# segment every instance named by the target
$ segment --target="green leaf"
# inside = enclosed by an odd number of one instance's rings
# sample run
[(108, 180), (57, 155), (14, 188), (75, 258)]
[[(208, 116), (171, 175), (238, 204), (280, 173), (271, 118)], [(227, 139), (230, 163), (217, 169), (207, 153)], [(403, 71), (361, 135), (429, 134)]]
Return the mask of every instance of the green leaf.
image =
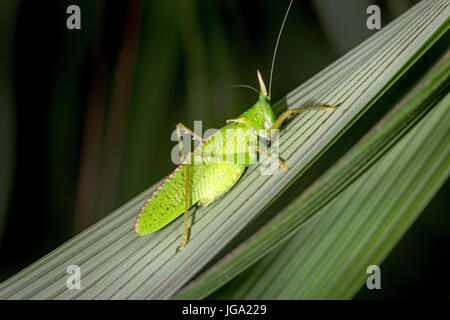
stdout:
[[(210, 207), (197, 209), (191, 220), (190, 240), (183, 252), (175, 253), (183, 232), (183, 221), (181, 217), (163, 229), (148, 237), (138, 239), (132, 230), (134, 219), (152, 188), (148, 190), (93, 226), (0, 285), (0, 298), (19, 299), (117, 299), (121, 298), (158, 299), (170, 298), (212, 259), (255, 217), (310, 166), (313, 161), (321, 154), (397, 80), (448, 28), (447, 18), (450, 10), (446, 1), (426, 1), (418, 4), (402, 16), (288, 95), (283, 103), (290, 108), (304, 106), (312, 102), (331, 105), (342, 103), (341, 107), (333, 112), (318, 111), (302, 114), (291, 121), (283, 131), (280, 146), (280, 155), (291, 169), (287, 174), (280, 171), (271, 176), (261, 176), (259, 166), (250, 167), (242, 179), (232, 190)], [(81, 268), (81, 290), (68, 290), (66, 286), (67, 277), (66, 268), (73, 263)], [(283, 107), (281, 103), (276, 106), (278, 110)]]
[[(275, 251), (256, 266), (264, 271), (270, 260), (283, 268), (287, 263), (280, 263), (274, 257), (283, 250), (275, 247), (289, 240), (285, 247), (300, 247), (293, 244), (296, 238), (300, 238), (299, 243), (305, 240), (300, 236), (292, 237), (296, 231), (299, 236), (311, 224), (315, 225), (314, 234), (318, 237), (307, 241), (318, 246), (325, 231), (328, 235), (327, 220), (321, 225), (311, 222), (313, 217), (326, 215), (322, 211), (326, 211), (331, 201), (338, 207), (341, 201), (346, 201), (344, 194), (349, 192), (346, 188), (354, 182), (357, 178), (362, 179), (361, 174), (367, 177), (366, 171), (375, 163), (379, 166), (378, 162), (383, 155), (396, 143), (434, 104), (441, 97), (443, 92), (448, 91), (450, 74), (450, 52), (447, 52), (433, 68), (423, 78), (406, 98), (396, 105), (390, 114), (375, 126), (375, 130), (371, 131), (328, 172), (318, 179), (314, 185), (297, 199), (292, 202), (290, 206), (281, 212), (248, 240), (242, 244), (228, 256), (211, 268), (180, 293), (176, 298), (185, 299), (194, 299), (203, 298), (249, 267), (270, 251)], [(242, 281), (235, 281), (232, 288), (250, 286), (248, 279), (245, 284), (239, 285)], [(388, 185), (388, 178), (378, 185), (380, 190), (375, 192), (382, 192), (382, 187)], [(253, 268), (250, 279), (255, 279), (258, 273)], [(354, 195), (356, 204), (358, 200), (368, 201), (362, 197)], [(328, 219), (334, 218), (334, 215), (327, 215)], [(291, 259), (296, 255), (291, 252)], [(310, 251), (311, 256), (317, 254)], [(403, 162), (408, 165), (408, 160)], [(374, 176), (380, 177), (381, 173)], [(301, 232), (297, 232), (302, 227)]]
[(370, 265), (379, 265), (414, 221), (428, 202), (450, 175), (450, 116), (447, 109), (450, 104), (450, 93), (391, 150), (378, 162), (334, 200), (330, 202), (298, 232), (278, 250), (274, 250), (241, 279), (230, 283), (233, 289), (232, 293), (218, 296), (229, 299), (347, 299), (353, 297), (367, 279), (366, 269)]

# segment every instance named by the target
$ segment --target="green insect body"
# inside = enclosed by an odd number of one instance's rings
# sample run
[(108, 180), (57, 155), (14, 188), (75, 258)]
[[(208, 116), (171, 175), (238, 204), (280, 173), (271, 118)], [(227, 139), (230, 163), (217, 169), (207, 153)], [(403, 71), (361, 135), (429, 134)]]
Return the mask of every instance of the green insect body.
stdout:
[[(314, 110), (334, 110), (335, 107), (324, 106), (290, 109), (284, 112), (275, 120), (270, 103), (271, 81), (276, 52), (281, 33), (293, 0), (291, 0), (282, 24), (275, 48), (272, 64), (269, 88), (269, 94), (258, 70), (257, 74), (260, 88), (258, 101), (248, 110), (235, 119), (228, 120), (226, 125), (220, 129), (215, 134), (204, 140), (197, 136), (190, 130), (181, 124), (177, 125), (180, 153), (183, 161), (150, 196), (142, 208), (134, 224), (135, 233), (140, 236), (149, 234), (165, 226), (184, 212), (184, 234), (179, 250), (183, 249), (187, 241), (188, 235), (188, 210), (196, 204), (200, 206), (207, 206), (224, 194), (238, 182), (246, 167), (257, 162), (258, 152), (276, 163), (284, 170), (289, 170), (283, 163), (267, 154), (264, 150), (258, 147), (258, 139), (263, 137), (268, 144), (274, 136), (273, 135), (283, 122), (300, 112)], [(183, 148), (179, 132), (180, 128), (202, 143), (193, 151), (184, 156)]]
[[(191, 153), (183, 161), (151, 195), (139, 214), (135, 223), (135, 231), (137, 235), (143, 236), (162, 228), (185, 211), (186, 171), (189, 167), (189, 200), (187, 205), (189, 208), (196, 204), (200, 206), (207, 206), (226, 192), (235, 185), (247, 167), (257, 161), (257, 153), (255, 145), (260, 131), (271, 127), (274, 122), (274, 116), (264, 87), (257, 103), (251, 108), (236, 119), (231, 120), (215, 134), (205, 140)], [(191, 164), (187, 165), (189, 159)]]

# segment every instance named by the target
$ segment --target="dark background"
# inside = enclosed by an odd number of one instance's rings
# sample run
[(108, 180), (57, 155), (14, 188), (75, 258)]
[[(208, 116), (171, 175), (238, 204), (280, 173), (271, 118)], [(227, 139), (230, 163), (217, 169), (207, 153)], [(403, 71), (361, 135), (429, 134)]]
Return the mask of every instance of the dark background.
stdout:
[[(268, 84), (271, 60), (278, 32), (289, 1), (187, 0), (153, 1), (5, 1), (0, 4), (1, 53), (0, 72), (0, 157), (0, 282), (8, 278), (63, 243), (166, 175), (173, 169), (170, 154), (175, 142), (169, 140), (177, 122), (193, 127), (193, 120), (203, 120), (203, 129), (217, 128), (252, 105), (256, 97), (252, 91), (241, 88), (229, 89), (228, 85), (245, 84), (257, 86), (256, 69), (260, 69)], [(372, 3), (381, 6), (382, 27), (412, 6), (417, 1), (312, 0), (295, 1), (280, 42), (273, 80), (272, 100), (276, 101), (374, 33), (366, 28), (366, 7)], [(383, 264), (382, 291), (374, 292), (363, 289), (356, 297), (363, 299), (429, 297), (449, 298), (448, 262), (443, 259), (450, 246), (448, 181)], [(73, 3), (81, 7), (81, 30), (68, 30), (66, 8)], [(311, 180), (335, 161), (340, 154), (329, 155), (305, 174), (304, 181)], [(271, 210), (278, 211), (305, 187), (296, 183)], [(360, 128), (366, 128), (383, 115), (387, 108), (380, 108), (358, 121)], [(357, 127), (340, 142), (342, 154), (362, 134)]]

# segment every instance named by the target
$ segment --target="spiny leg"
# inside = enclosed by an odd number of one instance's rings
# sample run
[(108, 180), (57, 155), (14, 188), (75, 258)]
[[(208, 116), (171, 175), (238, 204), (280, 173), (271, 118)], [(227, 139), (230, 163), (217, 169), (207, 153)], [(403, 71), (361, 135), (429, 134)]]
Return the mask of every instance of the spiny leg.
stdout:
[[(269, 133), (270, 133), (274, 130), (278, 129), (284, 121), (301, 112), (307, 111), (318, 110), (334, 110), (338, 107), (340, 106), (340, 104), (334, 107), (326, 106), (318, 106), (302, 108), (289, 109), (282, 113), (273, 124), (269, 129)], [(273, 136), (270, 134), (269, 137)]]
[(185, 203), (184, 224), (184, 232), (181, 244), (177, 251), (181, 251), (184, 248), (188, 238), (188, 223), (189, 203), (189, 196), (190, 168), (190, 164), (186, 162), (185, 167), (185, 171), (186, 169), (185, 176), (186, 180), (185, 183)]
[[(184, 225), (184, 232), (181, 244), (177, 251), (180, 251), (184, 248), (188, 238), (188, 228), (189, 206), (189, 195), (190, 173), (190, 161), (186, 161), (185, 168), (185, 202)], [(179, 150), (180, 158), (183, 159), (184, 157), (184, 152), (181, 134), (180, 129), (184, 130), (186, 132), (190, 135), (195, 139), (202, 141), (201, 137), (200, 137), (181, 123), (176, 126), (179, 146)], [(192, 156), (190, 152), (188, 156)]]
[(199, 140), (201, 143), (202, 139), (202, 138), (196, 134), (191, 130), (181, 123), (178, 123), (176, 127), (177, 131), (178, 130), (182, 129), (183, 130), (193, 137), (195, 139)]
[(230, 119), (226, 120), (226, 123), (234, 122), (237, 123), (242, 123), (246, 124), (246, 122), (244, 118), (237, 118), (233, 119)]
[(258, 152), (262, 154), (267, 157), (273, 161), (278, 163), (283, 170), (288, 171), (289, 169), (284, 163), (279, 160), (274, 158), (264, 151), (257, 147), (256, 150)]
[[(334, 110), (341, 105), (339, 103), (336, 107), (324, 106), (317, 106), (302, 108), (289, 109), (282, 113), (273, 124), (269, 129), (268, 143), (270, 143), (273, 137), (272, 131), (278, 129), (284, 121), (301, 112), (307, 111), (318, 110)], [(257, 148), (258, 152), (264, 155), (273, 161), (278, 162), (282, 169), (286, 171), (288, 170), (288, 167), (283, 163), (277, 159), (275, 159), (261, 149)]]
[(241, 118), (230, 119), (226, 120), (227, 125), (229, 123), (235, 122), (233, 123), (239, 123), (246, 124), (249, 130), (257, 135), (256, 129), (255, 131), (248, 123), (247, 123), (245, 119), (241, 117)]

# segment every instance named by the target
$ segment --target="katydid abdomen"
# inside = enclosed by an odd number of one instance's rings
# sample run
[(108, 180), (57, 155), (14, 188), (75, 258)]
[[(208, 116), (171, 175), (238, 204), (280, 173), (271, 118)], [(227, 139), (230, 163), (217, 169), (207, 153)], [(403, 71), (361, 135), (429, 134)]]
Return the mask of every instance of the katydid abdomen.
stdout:
[[(139, 214), (135, 224), (135, 232), (140, 236), (146, 235), (155, 231), (163, 227), (184, 212), (185, 208), (185, 195), (186, 181), (185, 174), (187, 165), (183, 163), (174, 170), (167, 178), (152, 194), (149, 198)], [(245, 169), (245, 165), (237, 164), (209, 162), (189, 165), (189, 202), (188, 206), (191, 207), (197, 203), (202, 206), (206, 206), (228, 191), (239, 179)]]

